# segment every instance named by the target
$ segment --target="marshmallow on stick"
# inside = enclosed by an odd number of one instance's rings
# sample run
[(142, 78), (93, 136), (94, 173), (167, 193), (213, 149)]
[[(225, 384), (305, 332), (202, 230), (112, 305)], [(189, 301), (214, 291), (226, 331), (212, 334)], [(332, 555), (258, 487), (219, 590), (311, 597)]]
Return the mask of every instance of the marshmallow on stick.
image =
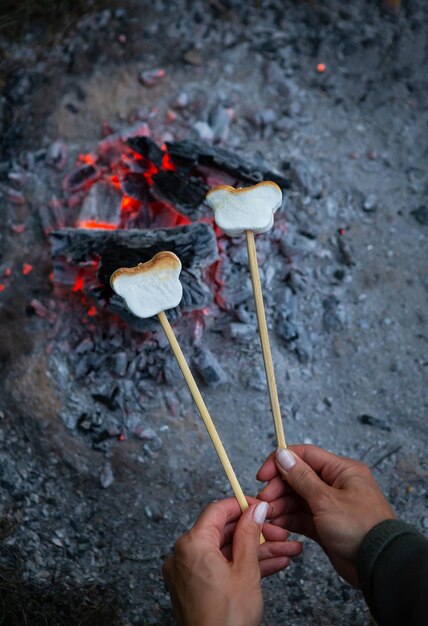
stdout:
[(246, 233), (247, 248), (261, 344), (271, 406), (278, 447), (282, 448), (286, 447), (272, 358), (268, 333), (255, 244), (254, 233), (258, 234), (266, 232), (272, 227), (275, 213), (282, 203), (282, 191), (275, 182), (265, 181), (248, 188), (235, 188), (225, 185), (214, 187), (207, 193), (207, 202), (214, 211), (215, 221), (226, 235), (237, 236)]
[[(120, 268), (112, 274), (110, 281), (113, 290), (121, 296), (132, 313), (138, 317), (145, 318), (157, 315), (170, 344), (200, 414), (203, 420), (218, 456), (222, 464), (233, 491), (242, 511), (248, 509), (248, 504), (211, 417), (164, 311), (175, 307), (180, 303), (182, 296), (182, 287), (179, 277), (181, 270), (181, 263), (178, 257), (172, 252), (167, 251), (158, 253), (149, 261), (130, 268)], [(260, 541), (264, 542), (262, 535)]]

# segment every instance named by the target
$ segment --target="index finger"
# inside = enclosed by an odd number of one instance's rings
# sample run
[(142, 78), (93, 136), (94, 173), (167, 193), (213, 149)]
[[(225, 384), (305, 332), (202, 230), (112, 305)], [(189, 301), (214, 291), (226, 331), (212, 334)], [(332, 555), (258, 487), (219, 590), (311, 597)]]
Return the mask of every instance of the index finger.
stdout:
[(231, 522), (235, 521), (241, 516), (241, 510), (236, 498), (230, 497), (210, 504), (205, 508), (192, 528), (190, 532), (203, 536), (204, 540), (214, 544), (218, 547), (220, 544), (223, 531), (226, 525)]
[[(327, 484), (332, 485), (339, 474), (352, 461), (338, 456), (319, 447), (312, 445), (293, 445), (288, 447), (294, 452), (314, 470)], [(257, 474), (257, 479), (261, 481), (270, 481), (279, 473), (275, 462), (275, 456), (276, 450), (267, 457)]]

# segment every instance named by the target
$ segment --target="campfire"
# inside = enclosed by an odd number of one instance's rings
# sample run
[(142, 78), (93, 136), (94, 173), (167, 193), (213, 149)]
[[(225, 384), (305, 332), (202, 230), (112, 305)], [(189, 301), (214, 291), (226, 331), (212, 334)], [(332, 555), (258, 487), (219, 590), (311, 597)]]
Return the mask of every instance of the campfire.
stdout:
[(108, 309), (139, 330), (147, 329), (154, 325), (149, 321), (144, 323), (128, 313), (110, 288), (109, 277), (116, 268), (149, 260), (157, 251), (170, 250), (176, 253), (183, 262), (184, 295), (181, 311), (205, 311), (213, 301), (220, 308), (234, 306), (236, 302), (227, 303), (221, 289), (224, 244), (220, 230), (214, 226), (211, 213), (205, 201), (206, 194), (211, 186), (220, 184), (247, 185), (270, 179), (285, 187), (289, 186), (288, 181), (261, 163), (254, 163), (223, 149), (188, 141), (174, 142), (159, 147), (149, 136), (135, 135), (128, 138), (122, 133), (101, 142), (94, 153), (80, 156), (81, 165), (66, 177), (63, 184), (68, 214), (45, 210), (44, 225), (50, 235), (55, 283), (85, 295), (93, 301), (96, 309), (89, 309), (93, 315), (98, 310)]
[[(291, 183), (261, 160), (250, 160), (220, 147), (192, 141), (175, 141), (160, 146), (148, 135), (147, 126), (143, 124), (109, 136), (102, 140), (93, 152), (80, 155), (78, 166), (63, 179), (63, 199), (42, 208), (41, 215), (44, 229), (50, 239), (55, 290), (67, 314), (69, 305), (81, 311), (87, 335), (72, 342), (66, 330), (61, 329), (53, 346), (53, 360), (58, 349), (65, 353), (76, 380), (86, 378), (94, 389), (85, 403), (70, 389), (70, 401), (65, 403), (62, 415), (67, 426), (89, 437), (90, 445), (103, 450), (114, 441), (136, 436), (148, 439), (147, 451), (158, 445), (152, 431), (144, 426), (144, 413), (156, 411), (165, 401), (171, 413), (179, 411), (175, 392), (158, 385), (163, 381), (180, 380), (178, 371), (157, 331), (156, 320), (134, 316), (110, 286), (110, 277), (119, 267), (131, 267), (167, 250), (176, 254), (182, 262), (183, 297), (179, 306), (167, 312), (168, 318), (179, 324), (181, 340), (191, 349), (193, 367), (206, 385), (218, 385), (226, 380), (225, 372), (213, 353), (203, 345), (202, 339), (205, 326), (216, 326), (230, 340), (245, 344), (256, 340), (256, 322), (251, 297), (251, 281), (243, 262), (245, 254), (245, 236), (231, 242), (214, 223), (212, 211), (204, 198), (213, 185), (249, 186), (264, 180), (274, 181), (285, 190)], [(284, 219), (279, 215), (277, 227), (269, 236), (276, 241), (283, 235)], [(139, 416), (131, 407), (136, 404), (143, 410)], [(140, 332), (129, 336), (129, 327)], [(125, 346), (120, 337), (125, 334), (128, 338)], [(107, 416), (100, 407), (108, 408)]]

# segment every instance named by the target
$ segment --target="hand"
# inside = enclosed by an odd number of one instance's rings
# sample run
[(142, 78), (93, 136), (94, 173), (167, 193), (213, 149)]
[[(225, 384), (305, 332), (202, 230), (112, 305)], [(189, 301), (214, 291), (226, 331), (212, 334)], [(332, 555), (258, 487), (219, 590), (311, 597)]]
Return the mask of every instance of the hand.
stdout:
[(383, 520), (396, 518), (393, 510), (381, 492), (368, 467), (362, 463), (337, 456), (317, 447), (309, 445), (297, 445), (285, 450), (278, 450), (269, 456), (257, 474), (259, 481), (269, 481), (267, 486), (258, 494), (258, 498), (270, 503), (269, 515), (272, 523), (316, 540), (324, 550), (338, 573), (353, 586), (359, 586), (356, 568), (356, 558), (358, 549), (363, 539), (370, 529)]
[[(236, 498), (230, 498), (208, 505), (192, 529), (183, 535), (175, 544), (175, 554), (164, 562), (163, 574), (170, 592), (175, 616), (180, 626), (255, 626), (260, 624), (263, 608), (263, 601), (260, 583), (261, 576), (267, 576), (287, 567), (290, 562), (290, 556), (297, 556), (301, 551), (301, 542), (287, 542), (289, 533), (280, 527), (263, 524), (268, 508), (267, 504), (248, 498), (249, 508), (242, 516)], [(266, 540), (263, 545), (258, 545), (261, 530)]]

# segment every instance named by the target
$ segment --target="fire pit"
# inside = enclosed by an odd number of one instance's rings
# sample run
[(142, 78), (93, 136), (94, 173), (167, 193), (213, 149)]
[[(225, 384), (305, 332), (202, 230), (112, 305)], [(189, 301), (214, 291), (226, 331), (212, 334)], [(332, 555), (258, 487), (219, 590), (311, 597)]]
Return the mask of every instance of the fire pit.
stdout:
[[(400, 516), (423, 529), (426, 525), (426, 425), (423, 420), (426, 229), (424, 146), (426, 99), (426, 9), (423, 0), (404, 2), (396, 15), (381, 8), (384, 2), (268, 3), (210, 2), (166, 3), (162, 0), (90, 11), (48, 42), (40, 41), (52, 31), (35, 21), (24, 36), (5, 42), (9, 32), (0, 31), (5, 77), (0, 86), (0, 125), (4, 131), (0, 165), (0, 202), (3, 219), (0, 234), (0, 495), (1, 561), (9, 568), (0, 581), (0, 595), (14, 599), (16, 612), (34, 626), (48, 622), (74, 624), (81, 613), (92, 625), (152, 624), (170, 626), (173, 622), (160, 568), (175, 539), (192, 524), (205, 503), (231, 494), (162, 331), (153, 324), (136, 322), (110, 290), (109, 275), (118, 265), (133, 265), (168, 247), (183, 257), (185, 300), (171, 321), (245, 492), (257, 493), (256, 470), (275, 444), (244, 239), (224, 237), (214, 226), (204, 193), (213, 185), (249, 186), (268, 179), (280, 184), (285, 200), (271, 231), (257, 237), (257, 252), (286, 438), (290, 443), (311, 442), (368, 463)], [(290, 621), (296, 626), (342, 622), (363, 626), (368, 618), (360, 595), (336, 578), (323, 554), (309, 541), (302, 555), (288, 570), (264, 583), (266, 625)]]

